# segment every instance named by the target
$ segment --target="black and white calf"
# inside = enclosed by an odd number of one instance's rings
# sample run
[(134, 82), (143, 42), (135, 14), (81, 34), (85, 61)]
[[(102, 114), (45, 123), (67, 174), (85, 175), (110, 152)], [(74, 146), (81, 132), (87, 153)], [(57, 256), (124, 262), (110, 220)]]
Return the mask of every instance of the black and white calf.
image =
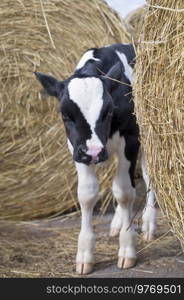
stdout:
[[(35, 75), (49, 95), (57, 97), (60, 102), (61, 113), (65, 127), (68, 140), (68, 146), (73, 156), (78, 174), (78, 198), (80, 203), (82, 216), (81, 229), (78, 240), (78, 250), (76, 260), (76, 269), (79, 274), (86, 274), (92, 271), (94, 262), (94, 257), (95, 237), (92, 226), (92, 215), (97, 196), (99, 190), (99, 186), (95, 171), (95, 165), (99, 163), (107, 160), (110, 155), (116, 154), (118, 158), (118, 163), (117, 172), (112, 184), (112, 192), (118, 204), (110, 228), (110, 235), (114, 236), (120, 233), (119, 241), (118, 268), (129, 268), (135, 265), (136, 261), (135, 239), (136, 235), (133, 229), (130, 225), (132, 216), (132, 207), (135, 197), (135, 188), (134, 173), (139, 147), (139, 130), (134, 113), (134, 104), (132, 98), (132, 89), (131, 85), (135, 56), (134, 47), (130, 44), (114, 44), (99, 49), (93, 48), (86, 51), (77, 65), (74, 74), (69, 78), (63, 81), (57, 80), (51, 76), (36, 72)], [(143, 176), (147, 185), (148, 197), (143, 215), (143, 223), (142, 228), (146, 239), (149, 240), (153, 237), (155, 229), (155, 219), (154, 196), (149, 184), (149, 180), (143, 158), (142, 162)]]

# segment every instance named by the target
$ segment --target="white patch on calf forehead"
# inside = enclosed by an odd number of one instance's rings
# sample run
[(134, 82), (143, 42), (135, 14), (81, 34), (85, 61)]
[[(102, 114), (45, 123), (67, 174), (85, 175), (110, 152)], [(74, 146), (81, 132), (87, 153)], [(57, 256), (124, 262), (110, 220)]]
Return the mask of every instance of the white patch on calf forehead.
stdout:
[(95, 132), (95, 129), (96, 123), (100, 115), (101, 110), (103, 105), (103, 85), (100, 79), (99, 79), (95, 77), (88, 77), (84, 78), (75, 78), (71, 80), (68, 86), (68, 90), (70, 99), (75, 103), (76, 103), (79, 108), (85, 119), (89, 125), (92, 132), (92, 138), (87, 140), (86, 145), (89, 147), (93, 145), (103, 147), (102, 143), (101, 142)]
[(100, 61), (100, 59), (98, 59), (93, 56), (94, 50), (90, 50), (86, 52), (85, 52), (81, 59), (80, 60), (76, 67), (76, 71), (77, 70), (83, 67), (88, 60), (92, 59), (96, 61)]
[(124, 73), (127, 78), (130, 82), (132, 82), (133, 70), (129, 64), (128, 65), (128, 61), (127, 58), (125, 54), (118, 51), (116, 51), (116, 53), (123, 64), (124, 66), (125, 71)]

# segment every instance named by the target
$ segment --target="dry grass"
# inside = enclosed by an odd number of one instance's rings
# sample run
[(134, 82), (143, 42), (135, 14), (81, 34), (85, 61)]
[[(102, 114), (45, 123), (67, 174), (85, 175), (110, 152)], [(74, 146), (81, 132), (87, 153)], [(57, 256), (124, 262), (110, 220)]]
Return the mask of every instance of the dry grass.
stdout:
[[(77, 248), (77, 242), (80, 225), (79, 218), (73, 214), (74, 215), (68, 214), (67, 217), (60, 217), (47, 220), (24, 222), (1, 221), (0, 223), (2, 247), (0, 251), (1, 257), (0, 277), (64, 277), (78, 277), (75, 272), (75, 259)], [(106, 265), (111, 264), (116, 253), (117, 244), (112, 240), (110, 244), (108, 234), (105, 238), (103, 235), (103, 242), (97, 243), (98, 260), (102, 263), (104, 262)], [(99, 224), (99, 217), (93, 222), (95, 229)], [(66, 221), (69, 226), (64, 225)]]
[[(75, 273), (75, 259), (77, 248), (77, 241), (80, 228), (80, 219), (77, 212), (48, 220), (44, 220), (24, 222), (0, 221), (0, 238), (1, 242), (0, 255), (0, 277), (37, 278), (55, 277), (59, 278), (68, 277), (81, 277)], [(118, 237), (114, 238), (109, 238), (108, 234), (110, 221), (112, 217), (107, 216), (103, 217), (96, 216), (93, 220), (94, 229), (96, 234), (96, 241), (95, 258), (96, 262), (94, 272), (86, 277), (109, 277), (113, 278), (122, 277), (145, 277), (149, 276), (158, 277), (162, 277), (162, 270), (169, 271), (167, 275), (173, 277), (182, 275), (182, 256), (181, 263), (176, 263), (176, 256), (181, 255), (179, 244), (171, 232), (168, 232), (168, 225), (166, 220), (163, 216), (159, 214), (158, 221), (158, 237), (154, 242), (144, 243), (141, 239), (141, 235), (138, 233), (138, 263), (135, 268), (127, 270), (120, 270), (116, 268), (118, 249)]]
[[(84, 51), (90, 47), (101, 46), (106, 44), (131, 40), (130, 36), (122, 20), (101, 0), (21, 0), (0, 0), (0, 7), (0, 130), (0, 219), (30, 219), (67, 212), (78, 208), (76, 197), (76, 178), (72, 160), (66, 146), (66, 139), (62, 123), (57, 111), (57, 100), (49, 98), (45, 100), (39, 98), (39, 92), (40, 87), (31, 73), (36, 70), (49, 73), (56, 77), (63, 79), (71, 75), (78, 60)], [(111, 174), (112, 164), (106, 173), (102, 173), (101, 180), (107, 189), (103, 188), (103, 201), (101, 209), (105, 210), (111, 197), (108, 175)]]
[(130, 30), (133, 37), (134, 41), (138, 42), (140, 39), (140, 35), (143, 23), (143, 20), (145, 11), (145, 7), (141, 7), (137, 9), (130, 12), (125, 19), (125, 21), (129, 27), (129, 31)]
[(149, 0), (147, 11), (144, 20), (141, 42), (137, 49), (137, 57), (135, 88), (136, 112), (141, 131), (142, 143), (146, 154), (147, 164), (159, 204), (170, 223), (173, 231), (179, 240), (184, 250), (184, 150), (183, 136), (184, 134), (184, 122), (183, 118), (184, 106), (183, 87), (184, 29), (184, 4), (183, 0)]

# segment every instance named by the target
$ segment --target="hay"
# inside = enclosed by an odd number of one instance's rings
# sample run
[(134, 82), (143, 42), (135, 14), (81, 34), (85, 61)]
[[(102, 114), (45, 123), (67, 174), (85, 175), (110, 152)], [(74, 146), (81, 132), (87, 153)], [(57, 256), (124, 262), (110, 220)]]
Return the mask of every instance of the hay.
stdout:
[(125, 23), (126, 22), (129, 29), (132, 35), (134, 41), (138, 42), (140, 38), (140, 34), (142, 27), (143, 23), (143, 19), (145, 11), (145, 7), (141, 7), (139, 8), (134, 10), (129, 13), (125, 19)]
[(179, 240), (184, 250), (184, 163), (183, 151), (184, 147), (183, 140), (184, 129), (183, 114), (184, 103), (183, 92), (183, 60), (184, 54), (183, 50), (184, 32), (184, 4), (183, 0), (150, 0), (148, 6), (144, 21), (141, 44), (137, 47), (137, 58), (135, 87), (134, 88), (136, 107), (136, 113), (141, 130), (142, 144), (144, 148), (149, 172), (156, 193), (156, 197), (160, 206), (170, 222), (173, 231)]
[[(40, 100), (38, 92), (40, 88), (32, 73), (36, 70), (51, 74), (56, 77), (63, 79), (71, 75), (78, 60), (83, 52), (90, 47), (101, 46), (111, 43), (124, 41), (128, 43), (130, 36), (122, 20), (101, 0), (25, 0), (21, 1), (15, 0), (1, 0), (0, 7), (0, 129), (0, 219), (20, 219), (24, 220), (64, 213), (78, 208), (78, 203), (76, 197), (76, 178), (74, 166), (66, 145), (66, 139), (62, 123), (57, 111), (57, 100), (50, 98), (46, 100)], [(101, 181), (105, 184), (103, 196), (102, 210), (105, 210), (111, 197), (108, 175), (113, 167), (111, 165), (107, 172), (102, 174)]]
[[(77, 241), (80, 230), (80, 219), (77, 213), (72, 213), (72, 215), (62, 216), (56, 218), (25, 222), (13, 221), (0, 221), (0, 238), (1, 242), (0, 253), (0, 278), (4, 277), (35, 278), (45, 278), (50, 277), (61, 278), (82, 277), (76, 274), (75, 269), (75, 259), (77, 248)], [(182, 277), (184, 270), (182, 273), (182, 263), (177, 264), (175, 256), (179, 256), (180, 252), (179, 244), (171, 232), (168, 232), (168, 225), (166, 219), (160, 214), (158, 217), (158, 234), (159, 238), (147, 244), (139, 237), (137, 247), (139, 258), (139, 265), (132, 270), (119, 270), (116, 268), (118, 249), (118, 237), (114, 238), (109, 238), (109, 224), (112, 217), (108, 215), (102, 217), (96, 216), (93, 219), (94, 230), (96, 235), (95, 262), (95, 268), (93, 273), (85, 277), (109, 277), (113, 278), (126, 277), (147, 277), (146, 273), (152, 273), (156, 277), (163, 277), (164, 273), (172, 277), (178, 276)]]

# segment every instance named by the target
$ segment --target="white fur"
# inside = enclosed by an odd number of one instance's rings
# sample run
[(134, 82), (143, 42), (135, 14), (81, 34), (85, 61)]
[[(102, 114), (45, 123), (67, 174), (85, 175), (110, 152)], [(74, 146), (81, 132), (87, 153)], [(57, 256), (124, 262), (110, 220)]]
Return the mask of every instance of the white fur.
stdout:
[(135, 243), (135, 234), (132, 227), (131, 228), (132, 207), (135, 197), (135, 189), (132, 187), (129, 175), (129, 171), (130, 163), (126, 158), (124, 152), (125, 154), (125, 141), (123, 137), (119, 137), (119, 141), (117, 144), (118, 168), (115, 178), (114, 177), (112, 188), (113, 194), (118, 203), (115, 215), (112, 221), (111, 226), (111, 230), (120, 231), (119, 244), (120, 242), (119, 256), (126, 258), (136, 258)]
[[(108, 142), (108, 148), (112, 153), (116, 153), (118, 157), (118, 166), (117, 173), (113, 181), (113, 185), (112, 189), (115, 197), (118, 202), (116, 213), (116, 220), (112, 222), (111, 226), (118, 226), (118, 230), (120, 231), (120, 243), (119, 256), (126, 258), (132, 258), (136, 257), (135, 248), (135, 234), (130, 225), (132, 206), (135, 196), (135, 189), (132, 188), (128, 172), (130, 165), (124, 154), (125, 146), (125, 141), (123, 137), (120, 137), (119, 133), (116, 133)], [(94, 261), (95, 236), (92, 225), (92, 216), (94, 205), (95, 205), (99, 189), (99, 184), (95, 172), (94, 166), (88, 166), (80, 163), (76, 163), (76, 167), (78, 175), (78, 197), (81, 208), (82, 217), (81, 222), (81, 229), (78, 241), (78, 249), (76, 259), (76, 263), (93, 263)], [(71, 145), (69, 142), (70, 150), (71, 152)], [(118, 225), (117, 222), (117, 217), (118, 219)]]
[(68, 147), (72, 155), (73, 155), (73, 147), (70, 141), (69, 140), (68, 138), (67, 141)]
[(76, 71), (77, 70), (83, 67), (88, 60), (92, 59), (96, 61), (100, 61), (100, 59), (98, 59), (93, 56), (94, 50), (90, 50), (86, 52), (85, 52), (81, 59), (80, 60), (76, 67)]
[(108, 145), (112, 152), (116, 152), (118, 159), (118, 166), (116, 175), (113, 181), (112, 187), (112, 191), (114, 196), (118, 203), (114, 217), (111, 223), (111, 232), (116, 232), (117, 234), (120, 230), (119, 244), (120, 242), (119, 256), (126, 258), (136, 258), (135, 245), (135, 234), (131, 226), (130, 226), (132, 214), (132, 207), (135, 197), (135, 189), (132, 187), (129, 174), (130, 162), (126, 159), (125, 154), (125, 139), (118, 134), (120, 133), (115, 133)]
[[(132, 187), (129, 175), (130, 162), (126, 158), (124, 154), (125, 152), (125, 139), (118, 134), (120, 133), (115, 133), (106, 145), (110, 155), (116, 152), (118, 160), (118, 165), (117, 172), (113, 181), (112, 188), (113, 194), (118, 203), (114, 217), (111, 223), (111, 229), (113, 232), (120, 233), (119, 238), (119, 249), (118, 256), (122, 258), (136, 258), (136, 252), (135, 248), (136, 240), (136, 234), (131, 226), (132, 208), (135, 197), (135, 189)], [(78, 175), (78, 187), (77, 192), (82, 214), (81, 221), (81, 229), (78, 240), (78, 249), (76, 257), (76, 262), (80, 264), (90, 263), (94, 263), (95, 235), (93, 230), (92, 221), (93, 208), (96, 202), (99, 189), (99, 184), (95, 172), (95, 167), (92, 165), (88, 166), (81, 163), (76, 163), (76, 167)], [(154, 195), (152, 190), (148, 194), (148, 200), (143, 216), (143, 230), (150, 234), (153, 234), (155, 229), (155, 223), (156, 211), (154, 207)], [(146, 171), (144, 159), (142, 162), (143, 174), (147, 187), (149, 184), (149, 178)], [(68, 139), (68, 146), (72, 154), (74, 149)]]
[[(114, 217), (111, 223), (111, 229), (113, 232), (120, 233), (119, 238), (119, 249), (118, 256), (123, 259), (130, 258), (136, 258), (136, 251), (135, 247), (136, 241), (136, 234), (131, 226), (132, 208), (135, 197), (135, 189), (132, 187), (129, 175), (130, 162), (125, 158), (125, 141), (124, 137), (121, 137), (117, 131), (107, 143), (107, 148), (110, 154), (116, 153), (118, 160), (118, 165), (117, 172), (113, 181), (112, 188), (113, 194), (118, 203)], [(95, 167), (92, 165), (88, 166), (81, 163), (76, 163), (76, 167), (78, 176), (78, 190), (77, 188), (78, 197), (81, 208), (81, 229), (78, 240), (78, 249), (76, 257), (76, 264), (94, 263), (95, 235), (93, 230), (92, 221), (93, 208), (96, 202), (99, 189), (99, 184), (95, 172)], [(148, 194), (148, 200), (143, 216), (143, 231), (149, 234), (148, 238), (154, 233), (156, 212), (154, 206), (154, 195), (152, 189)], [(142, 163), (143, 173), (144, 179), (148, 189), (149, 179), (145, 166), (145, 162), (143, 158)], [(72, 154), (73, 148), (68, 139), (68, 145)]]
[(111, 222), (110, 229), (110, 234), (111, 236), (115, 236), (118, 235), (122, 227), (123, 223), (122, 213), (121, 206), (118, 204), (116, 208), (115, 213)]
[(155, 199), (153, 189), (151, 184), (150, 183), (150, 179), (148, 175), (146, 166), (144, 154), (142, 154), (141, 167), (142, 167), (143, 177), (146, 185), (147, 191), (147, 196), (145, 208), (144, 208), (142, 216), (142, 231), (144, 232), (145, 236), (146, 239), (149, 240), (153, 238), (155, 233), (156, 227), (156, 216)]
[(130, 65), (129, 65), (125, 54), (118, 51), (116, 51), (116, 53), (123, 64), (124, 66), (125, 71), (124, 73), (127, 78), (130, 82), (132, 82), (133, 72), (133, 70)]
[(76, 167), (78, 175), (78, 197), (81, 208), (82, 217), (81, 222), (81, 230), (79, 235), (78, 244), (78, 249), (76, 259), (76, 263), (94, 263), (94, 258), (93, 254), (95, 245), (95, 235), (93, 231), (92, 224), (92, 215), (94, 206), (96, 202), (98, 193), (99, 187), (98, 181), (95, 174), (93, 166), (88, 166), (80, 163), (76, 163)]
[(98, 147), (103, 147), (102, 143), (98, 137), (95, 132), (96, 121), (98, 120), (103, 104), (103, 86), (101, 80), (97, 78), (93, 77), (89, 77), (85, 78), (75, 78), (71, 80), (68, 86), (68, 90), (70, 99), (77, 104), (84, 117), (89, 125), (92, 132), (92, 134), (91, 138), (87, 140), (86, 144), (89, 148), (94, 145)]

